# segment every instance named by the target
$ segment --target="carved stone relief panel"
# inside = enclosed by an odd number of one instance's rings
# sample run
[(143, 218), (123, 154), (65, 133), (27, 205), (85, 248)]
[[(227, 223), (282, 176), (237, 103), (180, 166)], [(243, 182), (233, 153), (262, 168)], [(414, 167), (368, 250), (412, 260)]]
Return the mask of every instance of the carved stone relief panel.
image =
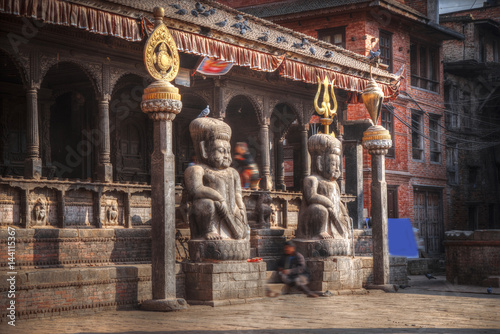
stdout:
[(0, 226), (20, 225), (20, 202), (21, 204), (20, 190), (16, 188), (12, 188), (7, 185), (0, 185)]
[(123, 225), (124, 220), (123, 218), (124, 210), (123, 193), (117, 192), (107, 192), (102, 195), (101, 200), (101, 220), (103, 225), (111, 227), (116, 226)]
[(57, 204), (58, 206), (56, 191), (52, 189), (42, 188), (37, 188), (30, 192), (29, 199), (29, 210), (31, 222), (30, 221), (30, 226), (36, 227), (45, 226), (50, 226), (48, 225), (56, 226), (58, 225), (57, 218)]

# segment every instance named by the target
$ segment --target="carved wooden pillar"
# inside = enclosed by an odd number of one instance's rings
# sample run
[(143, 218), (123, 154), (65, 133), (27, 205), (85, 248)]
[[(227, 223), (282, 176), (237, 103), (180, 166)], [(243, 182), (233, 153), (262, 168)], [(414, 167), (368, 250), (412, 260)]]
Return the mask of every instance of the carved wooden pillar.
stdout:
[(214, 79), (213, 98), (213, 105), (210, 107), (214, 109), (212, 110), (211, 108), (211, 113), (213, 113), (213, 117), (216, 118), (223, 120), (225, 117), (225, 110), (223, 110), (224, 106), (223, 95), (224, 83), (222, 80), (218, 79)]
[[(50, 167), (52, 165), (51, 156), (50, 133), (51, 109), (51, 107), (54, 101), (50, 100), (44, 100), (41, 104), (41, 117), (42, 119), (40, 123), (41, 125), (41, 146), (42, 150), (41, 150), (43, 161), (46, 167)], [(50, 178), (50, 172), (49, 175)]]
[(109, 116), (109, 96), (107, 95), (100, 100), (98, 104), (99, 116), (99, 129), (100, 135), (99, 156), (97, 168), (97, 176), (99, 181), (104, 182), (112, 182), (113, 178), (112, 171), (112, 165), (110, 159), (110, 139)]
[(309, 124), (303, 124), (302, 127), (300, 136), (301, 138), (301, 149), (302, 171), (300, 188), (302, 188), (302, 180), (310, 174), (309, 167), (310, 166), (309, 162), (308, 141), (308, 136)]
[(27, 108), (28, 114), (27, 121), (27, 157), (25, 161), (25, 168), (24, 170), (25, 178), (38, 179), (42, 176), (42, 162), (40, 158), (39, 147), (39, 132), (38, 109), (38, 87), (32, 85), (27, 91)]
[(270, 153), (269, 130), (269, 126), (270, 122), (269, 118), (265, 118), (260, 125), (260, 131), (261, 153), (261, 189), (268, 191), (272, 189), (272, 181), (270, 173)]
[(276, 178), (276, 190), (281, 190), (286, 191), (285, 177), (284, 172), (284, 154), (283, 139), (280, 139), (276, 148), (277, 155), (276, 156), (276, 164), (277, 168), (276, 173), (277, 173)]

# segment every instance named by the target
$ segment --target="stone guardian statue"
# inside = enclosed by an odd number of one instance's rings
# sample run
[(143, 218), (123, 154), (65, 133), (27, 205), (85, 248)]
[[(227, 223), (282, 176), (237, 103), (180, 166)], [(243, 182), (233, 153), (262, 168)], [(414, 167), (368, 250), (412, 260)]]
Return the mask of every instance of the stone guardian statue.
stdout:
[(191, 239), (196, 240), (214, 241), (221, 240), (249, 240), (249, 227), (247, 221), (246, 209), (242, 198), (240, 177), (237, 171), (230, 166), (232, 161), (230, 144), (231, 128), (221, 120), (210, 118), (197, 118), (191, 122), (189, 129), (194, 146), (197, 164), (187, 168), (185, 172), (185, 184), (188, 195), (188, 199), (191, 203), (190, 219)]
[(298, 220), (297, 239), (313, 241), (306, 246), (311, 249), (304, 250), (299, 240), (301, 250), (310, 256), (347, 255), (350, 251), (349, 247), (351, 234), (350, 218), (346, 208), (340, 197), (340, 189), (336, 181), (340, 176), (341, 142), (333, 136), (325, 134), (317, 134), (310, 137), (308, 141), (308, 148), (311, 158), (311, 175), (304, 179), (303, 190), (303, 197)]

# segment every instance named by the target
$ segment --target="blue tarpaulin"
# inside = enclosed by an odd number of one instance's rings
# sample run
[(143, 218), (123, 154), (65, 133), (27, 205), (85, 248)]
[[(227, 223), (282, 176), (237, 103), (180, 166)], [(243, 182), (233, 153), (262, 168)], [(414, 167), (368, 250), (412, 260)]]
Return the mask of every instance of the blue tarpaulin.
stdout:
[(388, 232), (389, 254), (393, 256), (405, 256), (409, 258), (418, 258), (419, 256), (417, 245), (411, 222), (409, 218), (402, 218), (396, 219), (391, 217), (388, 221)]

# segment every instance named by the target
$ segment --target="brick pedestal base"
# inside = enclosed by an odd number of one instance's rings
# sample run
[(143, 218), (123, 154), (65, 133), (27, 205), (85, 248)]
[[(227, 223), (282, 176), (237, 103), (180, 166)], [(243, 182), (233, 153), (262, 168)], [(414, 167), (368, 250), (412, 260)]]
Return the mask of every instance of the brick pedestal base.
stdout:
[(213, 306), (217, 306), (250, 302), (261, 298), (265, 296), (266, 271), (266, 264), (263, 262), (255, 262), (251, 263), (239, 261), (227, 261), (218, 263), (183, 263), (183, 270), (186, 276), (186, 299), (189, 304), (200, 304)]
[(309, 269), (311, 273), (311, 278), (309, 288), (314, 291), (325, 291), (327, 290), (334, 293), (360, 293), (364, 292), (363, 286), (362, 263), (362, 259), (356, 258), (339, 256), (322, 259), (310, 259), (306, 260)]
[(276, 262), (281, 256), (286, 239), (284, 235), (284, 230), (272, 229), (252, 229), (250, 241), (251, 247), (256, 249), (256, 256), (262, 258), (267, 264), (267, 270), (276, 270)]

